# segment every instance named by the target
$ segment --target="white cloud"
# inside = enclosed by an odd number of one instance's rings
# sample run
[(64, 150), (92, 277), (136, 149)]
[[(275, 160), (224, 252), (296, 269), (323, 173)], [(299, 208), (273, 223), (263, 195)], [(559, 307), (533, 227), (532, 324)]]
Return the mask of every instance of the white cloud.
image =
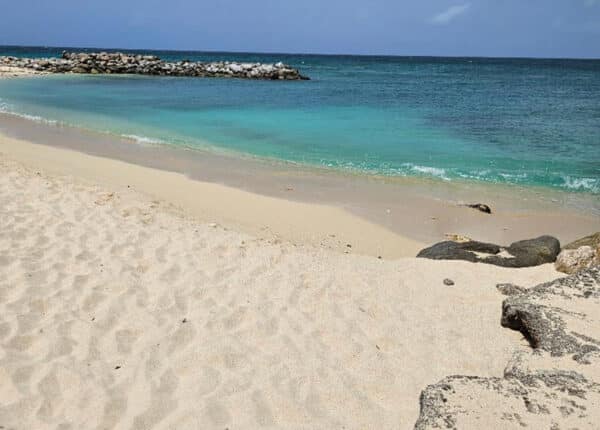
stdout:
[[(447, 24), (456, 18), (463, 14), (467, 12), (470, 7), (470, 3), (465, 3), (465, 4), (453, 6), (442, 12), (432, 17), (430, 21), (431, 23), (441, 25)], [(589, 1), (596, 1), (594, 0), (586, 0)]]

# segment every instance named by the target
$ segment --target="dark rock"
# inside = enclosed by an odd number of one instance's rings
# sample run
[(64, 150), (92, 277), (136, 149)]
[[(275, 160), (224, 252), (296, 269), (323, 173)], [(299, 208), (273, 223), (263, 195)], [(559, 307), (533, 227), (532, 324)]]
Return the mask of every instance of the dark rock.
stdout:
[[(516, 242), (505, 248), (498, 245), (474, 241), (460, 243), (449, 241), (440, 242), (419, 252), (417, 257), (441, 260), (463, 260), (473, 262), (481, 262), (506, 267), (527, 267), (554, 262), (560, 250), (560, 243), (556, 238), (549, 236), (542, 236), (538, 238)], [(509, 255), (497, 255), (502, 251), (506, 251)], [(490, 254), (486, 256), (480, 256), (475, 253)]]
[(489, 206), (485, 204), (478, 203), (474, 204), (470, 204), (464, 205), (470, 208), (476, 209), (482, 212), (487, 214), (491, 214), (492, 212), (490, 206)]
[(455, 284), (454, 281), (448, 278), (447, 278), (443, 280), (444, 285), (449, 286), (453, 286)]
[(526, 267), (539, 265), (554, 262), (560, 252), (560, 242), (554, 237), (546, 235), (533, 239), (520, 241), (512, 243), (505, 251), (515, 256), (514, 265), (509, 265), (509, 267)]
[(450, 241), (445, 241), (436, 244), (419, 252), (417, 257), (422, 258), (426, 258), (440, 260), (464, 260), (474, 262), (480, 261), (479, 257), (474, 252), (492, 254), (496, 254), (500, 252), (501, 248), (497, 245), (482, 242), (472, 241), (461, 243)]

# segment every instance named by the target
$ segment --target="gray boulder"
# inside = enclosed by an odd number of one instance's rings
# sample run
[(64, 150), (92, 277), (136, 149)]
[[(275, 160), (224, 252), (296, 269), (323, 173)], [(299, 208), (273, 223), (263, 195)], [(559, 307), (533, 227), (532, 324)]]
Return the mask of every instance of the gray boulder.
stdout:
[(529, 267), (554, 262), (560, 251), (560, 242), (552, 236), (542, 236), (537, 238), (515, 242), (506, 247), (493, 244), (475, 241), (460, 243), (448, 241), (438, 243), (419, 252), (417, 257), (440, 260), (463, 260), (473, 262), (479, 262), (506, 267)]
[(561, 249), (559, 240), (551, 236), (542, 236), (537, 238), (515, 242), (504, 250), (513, 257), (492, 256), (485, 258), (484, 262), (505, 267), (526, 267), (535, 266), (547, 263), (551, 263), (555, 261)]

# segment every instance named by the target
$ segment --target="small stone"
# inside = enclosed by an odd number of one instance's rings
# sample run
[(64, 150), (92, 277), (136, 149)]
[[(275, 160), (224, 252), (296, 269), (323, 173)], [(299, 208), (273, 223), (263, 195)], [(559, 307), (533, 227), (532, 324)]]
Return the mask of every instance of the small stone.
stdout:
[(454, 281), (448, 278), (447, 278), (443, 280), (444, 285), (449, 286), (453, 286), (455, 284)]

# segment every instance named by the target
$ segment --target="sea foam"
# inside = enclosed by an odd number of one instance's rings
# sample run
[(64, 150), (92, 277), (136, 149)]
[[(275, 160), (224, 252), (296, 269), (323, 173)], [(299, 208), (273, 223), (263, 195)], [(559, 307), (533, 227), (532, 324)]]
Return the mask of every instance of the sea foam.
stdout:
[(564, 182), (563, 187), (572, 190), (582, 191), (586, 191), (596, 193), (600, 192), (600, 180), (592, 178), (576, 178), (569, 176), (563, 176), (562, 179)]

